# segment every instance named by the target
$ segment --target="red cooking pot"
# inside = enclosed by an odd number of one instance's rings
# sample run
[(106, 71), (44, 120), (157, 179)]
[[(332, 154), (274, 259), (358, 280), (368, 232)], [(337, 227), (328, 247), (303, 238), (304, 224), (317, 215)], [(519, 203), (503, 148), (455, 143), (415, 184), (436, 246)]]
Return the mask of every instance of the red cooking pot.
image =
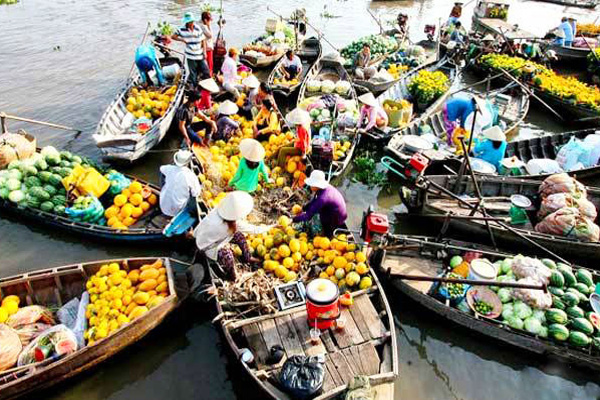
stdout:
[(324, 330), (332, 327), (334, 321), (338, 319), (340, 315), (339, 296), (339, 290), (336, 284), (327, 279), (319, 278), (310, 282), (306, 288), (306, 299), (307, 315), (309, 326)]

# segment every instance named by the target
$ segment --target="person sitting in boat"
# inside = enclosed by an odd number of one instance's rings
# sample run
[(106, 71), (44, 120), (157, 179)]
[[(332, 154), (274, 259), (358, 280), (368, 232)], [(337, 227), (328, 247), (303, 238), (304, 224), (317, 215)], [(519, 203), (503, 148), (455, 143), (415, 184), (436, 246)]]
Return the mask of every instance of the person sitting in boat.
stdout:
[(196, 25), (196, 19), (192, 13), (184, 13), (183, 22), (184, 27), (177, 30), (171, 39), (185, 43), (185, 56), (189, 73), (189, 80), (192, 84), (192, 86), (196, 86), (198, 79), (205, 79), (211, 77), (206, 59), (206, 39), (200, 27)]
[(288, 81), (301, 76), (302, 72), (302, 63), (300, 57), (297, 55), (291, 49), (286, 51), (285, 57), (280, 67), (278, 72), (282, 74)]
[(147, 86), (153, 82), (148, 73), (154, 69), (159, 86), (165, 85), (166, 81), (162, 72), (162, 69), (155, 50), (153, 46), (143, 44), (136, 49), (135, 58), (135, 63), (140, 75), (141, 81), (144, 86)]
[(324, 235), (328, 237), (332, 237), (335, 230), (339, 228), (344, 228), (347, 216), (346, 203), (341, 193), (333, 186), (329, 184), (323, 171), (318, 170), (314, 170), (305, 182), (310, 188), (314, 195), (313, 199), (303, 206), (302, 212), (293, 218), (293, 223), (305, 222), (309, 221), (318, 213), (323, 230)]
[(500, 162), (504, 159), (507, 143), (505, 134), (499, 126), (493, 126), (482, 131), (483, 139), (475, 138), (474, 141), (473, 156), (488, 162), (496, 167), (498, 171), (500, 168)]
[(450, 14), (448, 21), (449, 24), (456, 24), (462, 15), (462, 8), (463, 2), (455, 2)]
[[(573, 31), (572, 27), (569, 23), (567, 17), (563, 17), (556, 33), (557, 38), (554, 43), (563, 46), (571, 46), (573, 41)], [(562, 32), (562, 35), (559, 33)]]
[(408, 15), (403, 13), (399, 13), (397, 17), (397, 23), (395, 27), (395, 30), (401, 35), (406, 35), (407, 31), (407, 29)]
[(244, 234), (260, 234), (268, 231), (272, 226), (259, 226), (251, 225), (245, 220), (252, 210), (254, 205), (253, 199), (248, 193), (241, 191), (234, 191), (226, 195), (216, 208), (209, 212), (200, 222), (193, 232), (197, 248), (209, 259), (218, 263), (223, 270), (228, 280), (235, 281), (236, 276), (235, 267), (235, 257), (230, 244), (238, 245), (242, 252), (240, 259), (245, 263), (259, 262), (252, 258), (250, 250)]
[(211, 110), (213, 105), (212, 100), (212, 94), (219, 93), (219, 88), (215, 81), (211, 78), (199, 81), (200, 95), (200, 99), (196, 102), (195, 106), (197, 110), (202, 111), (207, 110)]
[(185, 103), (180, 106), (175, 115), (175, 118), (180, 132), (184, 138), (188, 147), (191, 147), (193, 143), (203, 144), (204, 140), (202, 138), (197, 132), (200, 128), (198, 124), (194, 122), (194, 117), (196, 116), (210, 128), (211, 132), (215, 131), (217, 128), (216, 123), (203, 113), (195, 109), (195, 104), (200, 98), (196, 92), (190, 92), (188, 95)]
[(286, 119), (290, 125), (294, 127), (296, 135), (296, 139), (293, 146), (281, 147), (278, 154), (277, 163), (281, 168), (285, 167), (287, 158), (299, 155), (304, 158), (309, 152), (311, 148), (311, 126), (310, 128), (311, 119), (309, 113), (300, 108), (296, 108), (286, 116)]
[(201, 194), (202, 189), (199, 181), (197, 177), (188, 166), (192, 158), (192, 153), (187, 150), (178, 150), (173, 157), (174, 165), (164, 165), (160, 167), (161, 174), (164, 179), (160, 194), (160, 209), (163, 215), (172, 217), (178, 214), (188, 203), (190, 198), (194, 199)]
[(214, 141), (222, 140), (226, 142), (240, 129), (240, 126), (231, 116), (236, 114), (239, 109), (236, 104), (229, 100), (225, 100), (218, 108), (218, 114), (216, 124), (216, 130), (210, 139)]
[(370, 131), (373, 127), (382, 128), (386, 128), (389, 122), (387, 114), (383, 108), (379, 104), (372, 93), (369, 92), (358, 97), (358, 100), (363, 104), (361, 108), (360, 115), (357, 124), (357, 129), (361, 129), (366, 118), (367, 121), (363, 131), (367, 132)]
[(353, 73), (356, 78), (362, 80), (368, 80), (375, 75), (377, 71), (375, 67), (369, 66), (371, 59), (371, 54), (370, 45), (365, 42), (363, 46), (362, 50), (357, 53), (354, 58), (352, 68)]
[(572, 33), (574, 39), (575, 38), (577, 37), (577, 25), (576, 18), (572, 17), (568, 17), (567, 20), (572, 29)]
[(493, 36), (491, 34), (487, 34), (482, 38), (481, 45), (481, 53), (485, 55), (486, 54), (496, 53), (497, 51), (495, 44), (495, 40)]
[(254, 139), (246, 138), (241, 141), (239, 146), (241, 157), (236, 173), (227, 185), (234, 190), (239, 190), (251, 193), (255, 191), (259, 183), (259, 178), (262, 177), (264, 183), (270, 182), (268, 172), (264, 162), (265, 150), (261, 143)]
[(470, 130), (472, 126), (466, 126), (466, 122), (477, 107), (479, 111), (487, 109), (487, 102), (477, 96), (453, 96), (445, 102), (442, 112), (445, 130), (447, 135), (447, 144), (452, 145), (453, 134), (456, 128), (459, 127), (465, 130)]
[(252, 110), (257, 104), (256, 100), (259, 95), (260, 89), (259, 89), (261, 84), (258, 80), (253, 74), (241, 80), (247, 94), (241, 108), (242, 115), (243, 115), (249, 120), (253, 118)]
[(467, 34), (460, 21), (456, 21), (454, 24), (454, 28), (451, 30), (450, 34), (449, 41), (453, 41), (461, 45), (466, 43), (468, 37)]
[(240, 96), (240, 90), (242, 90), (243, 86), (239, 84), (240, 78), (237, 71), (238, 66), (237, 65), (238, 50), (233, 47), (229, 49), (228, 54), (225, 58), (221, 68), (222, 78), (222, 83), (225, 90), (233, 95), (235, 102)]
[(253, 121), (254, 138), (260, 141), (267, 140), (272, 133), (279, 134), (281, 130), (279, 118), (275, 109), (273, 103), (270, 99), (266, 98), (262, 101), (260, 110)]

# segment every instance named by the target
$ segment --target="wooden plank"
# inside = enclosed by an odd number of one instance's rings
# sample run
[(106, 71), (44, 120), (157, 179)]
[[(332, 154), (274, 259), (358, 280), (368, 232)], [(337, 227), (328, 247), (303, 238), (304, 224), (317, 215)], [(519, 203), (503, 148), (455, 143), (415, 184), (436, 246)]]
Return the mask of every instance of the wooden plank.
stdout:
[(315, 356), (321, 354), (325, 354), (327, 351), (324, 345), (322, 340), (319, 340), (317, 344), (312, 344), (310, 338), (310, 328), (308, 324), (306, 316), (306, 312), (302, 311), (291, 315), (292, 322), (298, 334), (301, 343), (306, 355), (309, 356)]
[(357, 347), (353, 346), (352, 347), (346, 348), (342, 350), (342, 353), (346, 359), (354, 375), (365, 375), (364, 369), (362, 364), (362, 360), (360, 358)]
[(279, 317), (275, 320), (278, 332), (282, 342), (287, 355), (289, 358), (293, 355), (305, 355), (299, 338), (293, 323), (290, 316), (286, 314), (286, 316)]
[(345, 384), (342, 379), (338, 371), (329, 355), (326, 356), (326, 361), (325, 365), (332, 378), (334, 382), (335, 387), (337, 387)]
[[(398, 274), (405, 274), (421, 276), (437, 276), (441, 266), (440, 262), (423, 258), (419, 258), (404, 256), (396, 256), (395, 255), (386, 257), (385, 268), (391, 268), (391, 275)], [(406, 281), (413, 288), (423, 293), (427, 293), (431, 286), (431, 282), (422, 281)]]
[(266, 320), (259, 323), (258, 324), (260, 328), (262, 335), (264, 341), (268, 352), (270, 352), (270, 350), (273, 346), (278, 345), (284, 348), (282, 341), (280, 337), (274, 319)]
[(385, 334), (386, 330), (377, 312), (370, 299), (366, 296), (361, 296), (355, 300), (353, 307), (357, 308), (362, 316), (362, 318), (366, 323), (370, 333), (371, 339), (377, 339), (381, 337)]
[(338, 350), (332, 338), (331, 334), (329, 330), (325, 331), (321, 331), (321, 335), (320, 337), (328, 353), (329, 352), (333, 352)]
[(375, 394), (374, 400), (394, 400), (394, 382), (387, 382), (389, 383), (384, 383), (373, 386)]
[(369, 342), (368, 342), (361, 345), (357, 348), (362, 365), (365, 371), (365, 375), (376, 375), (379, 371), (380, 363), (380, 359), (374, 346)]
[(391, 345), (388, 343), (386, 343), (383, 348), (383, 359), (380, 365), (380, 371), (378, 372), (383, 373), (392, 372), (393, 368), (393, 357)]
[(351, 306), (349, 310), (350, 314), (357, 326), (362, 336), (366, 339), (371, 337), (369, 328), (366, 321), (363, 317), (361, 312), (359, 308), (355, 306)]
[[(341, 313), (341, 317), (345, 319), (345, 329), (341, 330), (333, 329), (333, 335), (340, 348), (345, 348), (354, 345), (362, 344), (365, 340), (362, 336), (352, 316), (347, 309), (343, 309)], [(365, 295), (360, 297), (366, 297)]]
[(334, 382), (333, 378), (326, 365), (324, 365), (324, 373), (323, 392), (325, 393), (333, 389), (338, 386)]
[(242, 327), (242, 329), (250, 348), (255, 357), (256, 362), (259, 367), (264, 365), (268, 356), (268, 351), (262, 336), (260, 329), (257, 324), (253, 324)]
[(342, 380), (342, 384), (347, 385), (354, 376), (354, 375), (346, 359), (341, 352), (336, 352), (328, 354), (331, 358), (332, 364), (336, 369)]

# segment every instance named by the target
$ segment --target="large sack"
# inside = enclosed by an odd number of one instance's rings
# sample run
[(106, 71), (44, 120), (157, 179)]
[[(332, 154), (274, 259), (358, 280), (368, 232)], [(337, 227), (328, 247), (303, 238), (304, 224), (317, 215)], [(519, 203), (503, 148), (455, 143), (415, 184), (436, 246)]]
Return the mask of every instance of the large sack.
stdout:
[(23, 160), (32, 156), (36, 150), (36, 138), (21, 131), (19, 134), (7, 133), (0, 135), (0, 170), (6, 168), (11, 161), (18, 160)]
[(600, 235), (600, 228), (594, 223), (581, 215), (578, 209), (566, 207), (559, 210), (549, 215), (536, 225), (535, 229), (537, 232), (566, 237), (586, 242), (598, 242)]
[(552, 194), (559, 193), (570, 193), (575, 198), (587, 198), (587, 192), (584, 185), (574, 179), (565, 173), (561, 173), (552, 175), (545, 179), (540, 186), (538, 191), (543, 199)]
[(569, 193), (556, 193), (548, 196), (542, 201), (538, 215), (539, 218), (543, 218), (552, 213), (557, 211), (562, 208), (567, 207), (572, 207), (577, 208), (582, 215), (592, 221), (596, 220), (597, 214), (596, 206), (588, 200), (584, 198), (575, 198)]

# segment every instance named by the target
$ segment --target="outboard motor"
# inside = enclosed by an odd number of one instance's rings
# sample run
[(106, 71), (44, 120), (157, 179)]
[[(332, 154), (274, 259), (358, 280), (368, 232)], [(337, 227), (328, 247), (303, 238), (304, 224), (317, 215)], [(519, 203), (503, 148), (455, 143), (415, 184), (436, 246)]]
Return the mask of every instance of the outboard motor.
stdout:
[(427, 24), (426, 26), (425, 24), (424, 32), (427, 36), (427, 39), (430, 41), (434, 41), (435, 37), (436, 30), (436, 26), (434, 25)]
[(365, 243), (369, 243), (375, 240), (377, 241), (389, 232), (389, 221), (387, 215), (375, 212), (373, 205), (370, 205), (368, 209), (363, 213), (363, 217), (361, 225), (361, 237)]

